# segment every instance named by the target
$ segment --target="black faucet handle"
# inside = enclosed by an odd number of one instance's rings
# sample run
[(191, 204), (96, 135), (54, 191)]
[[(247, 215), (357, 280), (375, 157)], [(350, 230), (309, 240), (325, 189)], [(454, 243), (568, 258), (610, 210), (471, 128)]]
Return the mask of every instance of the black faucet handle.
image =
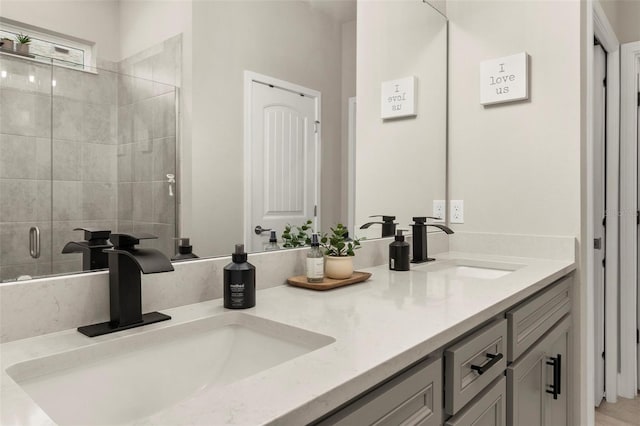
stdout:
[(413, 217), (412, 220), (417, 224), (425, 224), (427, 221), (427, 219), (437, 220), (441, 220), (441, 218), (430, 216), (421, 216), (419, 217)]
[(377, 217), (381, 217), (383, 221), (383, 222), (392, 223), (396, 218), (396, 216), (384, 215), (373, 215), (368, 217), (372, 218)]
[(106, 241), (110, 237), (111, 231), (109, 230), (105, 230), (100, 228), (82, 227), (72, 229), (75, 231), (84, 231), (84, 240), (92, 242), (98, 240)]
[(147, 233), (126, 234), (122, 233), (112, 233), (110, 236), (110, 240), (113, 244), (115, 249), (129, 249), (134, 248), (134, 246), (140, 243), (140, 240), (149, 239), (157, 239), (158, 237), (154, 235)]

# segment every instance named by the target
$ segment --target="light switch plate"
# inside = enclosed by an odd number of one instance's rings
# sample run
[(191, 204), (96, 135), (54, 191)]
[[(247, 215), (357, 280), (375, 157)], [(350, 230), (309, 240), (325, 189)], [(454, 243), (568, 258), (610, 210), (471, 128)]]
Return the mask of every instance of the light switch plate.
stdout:
[(445, 200), (433, 200), (433, 207), (432, 216), (435, 217), (439, 218), (438, 220), (434, 220), (434, 222), (444, 222), (445, 220)]
[(464, 204), (463, 200), (450, 200), (450, 223), (460, 223), (458, 224), (464, 223)]

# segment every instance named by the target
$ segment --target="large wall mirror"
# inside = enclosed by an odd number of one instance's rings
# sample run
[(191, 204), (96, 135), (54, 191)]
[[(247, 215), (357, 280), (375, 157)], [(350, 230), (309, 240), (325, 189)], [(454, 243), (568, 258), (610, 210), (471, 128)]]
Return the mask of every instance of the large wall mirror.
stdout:
[[(0, 13), (0, 221), (0, 282), (99, 268), (102, 264), (87, 261), (83, 242), (93, 237), (93, 245), (105, 244), (99, 231), (152, 233), (160, 238), (143, 242), (174, 257), (177, 237), (188, 237), (198, 257), (227, 255), (236, 243), (244, 242), (249, 251), (263, 251), (271, 233), (256, 233), (256, 227), (275, 230), (279, 239), (285, 224), (299, 225), (310, 219), (321, 232), (341, 221), (358, 237), (381, 237), (380, 225), (359, 229), (376, 215), (394, 215), (400, 228), (407, 228), (411, 217), (430, 215), (433, 200), (446, 198), (446, 18), (429, 4), (419, 0), (165, 1), (102, 0), (93, 2), (70, 0), (25, 2), (7, 0)], [(381, 117), (382, 82), (415, 76), (416, 115), (388, 120)], [(28, 50), (12, 41), (18, 33), (31, 35)]]

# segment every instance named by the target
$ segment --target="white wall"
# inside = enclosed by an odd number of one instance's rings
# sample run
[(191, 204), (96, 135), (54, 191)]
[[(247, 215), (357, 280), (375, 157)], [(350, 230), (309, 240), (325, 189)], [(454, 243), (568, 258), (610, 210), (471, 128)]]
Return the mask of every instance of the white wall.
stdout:
[(596, 0), (601, 4), (613, 28), (620, 43), (625, 43), (629, 42), (640, 41), (640, 1), (636, 0)]
[(324, 14), (314, 13), (307, 2), (267, 1), (213, 2), (195, 2), (193, 10), (194, 45), (193, 152), (193, 227), (199, 231), (193, 234), (194, 251), (209, 254), (225, 254), (243, 238), (243, 181), (245, 177), (243, 166), (243, 71), (249, 70), (304, 86), (322, 92), (322, 176), (321, 213), (324, 226), (339, 221), (341, 189), (341, 107), (341, 25)]
[[(357, 82), (356, 169), (356, 226), (371, 221), (368, 216), (376, 214), (395, 215), (400, 228), (407, 228), (413, 216), (430, 216), (432, 212), (432, 199), (445, 199), (446, 168), (446, 28), (443, 17), (428, 5), (418, 1), (400, 1), (380, 2), (358, 1), (357, 60), (358, 78)], [(406, 77), (417, 76), (417, 117), (382, 121), (381, 116), (381, 82)], [(368, 237), (380, 236), (380, 225), (371, 226)], [(364, 231), (357, 231), (361, 237)]]
[[(585, 141), (585, 57), (582, 50), (593, 40), (585, 41), (586, 5), (578, 1), (506, 1), (460, 0), (447, 3), (447, 14), (450, 20), (449, 75), (450, 92), (449, 185), (450, 199), (465, 199), (465, 224), (453, 225), (454, 230), (508, 234), (551, 235), (574, 236), (579, 243), (585, 230), (581, 210), (584, 200), (582, 180), (586, 182), (586, 176), (582, 171)], [(483, 60), (514, 54), (524, 50), (530, 55), (530, 100), (484, 107), (479, 104), (479, 64)], [(583, 303), (584, 274), (578, 269), (573, 308), (575, 356), (573, 388), (575, 414), (583, 416), (594, 407), (587, 405), (587, 375)], [(586, 417), (576, 417), (572, 424), (587, 424)], [(578, 247), (584, 263), (584, 250)]]
[(0, 16), (24, 23), (96, 43), (98, 58), (116, 62), (120, 59), (120, 49), (118, 0), (95, 0), (91, 1), (81, 0), (35, 0), (31, 1), (17, 0), (3, 0), (0, 4)]
[[(454, 228), (466, 231), (546, 235), (579, 235), (580, 229), (580, 70), (580, 32), (579, 9), (577, 2), (551, 1), (541, 2), (533, 0), (521, 2), (458, 1), (447, 4), (450, 23), (450, 136), (449, 141), (450, 163), (450, 198), (465, 200), (465, 223)], [(530, 100), (484, 107), (479, 102), (479, 64), (483, 60), (514, 54), (525, 50), (531, 57), (530, 78)]]

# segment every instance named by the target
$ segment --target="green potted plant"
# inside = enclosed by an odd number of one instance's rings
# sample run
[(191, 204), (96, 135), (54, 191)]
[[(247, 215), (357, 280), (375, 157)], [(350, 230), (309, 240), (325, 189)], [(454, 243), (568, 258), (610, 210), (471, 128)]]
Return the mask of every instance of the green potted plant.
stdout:
[(29, 53), (29, 45), (31, 42), (31, 38), (27, 35), (21, 33), (16, 36), (16, 39), (18, 43), (16, 47), (16, 51), (21, 54), (28, 55)]
[(14, 51), (14, 40), (11, 39), (6, 37), (4, 37), (0, 39), (0, 49), (12, 52)]
[(303, 247), (311, 243), (311, 239), (308, 233), (308, 231), (312, 229), (312, 220), (307, 220), (303, 225), (294, 227), (289, 224), (287, 224), (284, 230), (281, 235), (283, 242), (283, 248), (290, 248)]
[(356, 250), (360, 248), (360, 241), (357, 239), (348, 240), (348, 229), (341, 224), (337, 224), (335, 228), (330, 228), (331, 233), (322, 235), (320, 242), (324, 249), (326, 257), (325, 262), (325, 273), (327, 277), (335, 279), (346, 279), (351, 277), (353, 273), (353, 258)]

